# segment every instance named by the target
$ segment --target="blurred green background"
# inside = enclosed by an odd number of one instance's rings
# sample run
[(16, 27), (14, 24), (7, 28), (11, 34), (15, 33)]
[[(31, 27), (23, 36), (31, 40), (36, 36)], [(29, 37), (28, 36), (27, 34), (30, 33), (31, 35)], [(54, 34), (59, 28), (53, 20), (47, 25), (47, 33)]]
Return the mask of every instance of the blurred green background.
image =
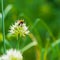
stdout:
[[(60, 0), (4, 0), (4, 7), (5, 19), (4, 17), (5, 21), (4, 19), (5, 23), (5, 32), (6, 42), (7, 40), (6, 45), (6, 49), (8, 49), (12, 47), (15, 48), (16, 42), (16, 38), (12, 37), (10, 37), (8, 36), (8, 32), (10, 25), (12, 25), (15, 21), (20, 19), (24, 19), (24, 20), (29, 28), (30, 32), (34, 35), (38, 43), (39, 44), (35, 47), (32, 47), (23, 53), (24, 59), (25, 60), (60, 60)], [(0, 2), (0, 55), (3, 54), (3, 48), (2, 33), (2, 18), (1, 20), (2, 15), (1, 17), (2, 12), (1, 1)], [(23, 48), (23, 47), (31, 42), (31, 39), (28, 35), (27, 37), (22, 39), (20, 45), (20, 49)], [(12, 41), (13, 39), (13, 43)]]

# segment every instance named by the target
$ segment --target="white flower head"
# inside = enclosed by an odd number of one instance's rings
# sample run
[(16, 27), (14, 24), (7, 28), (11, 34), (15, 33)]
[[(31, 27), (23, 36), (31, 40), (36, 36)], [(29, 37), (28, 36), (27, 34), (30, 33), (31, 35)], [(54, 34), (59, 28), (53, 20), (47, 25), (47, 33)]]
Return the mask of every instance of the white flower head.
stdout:
[(23, 60), (23, 56), (22, 56), (21, 52), (16, 50), (11, 49), (7, 51), (6, 54), (6, 55), (1, 56), (0, 59), (3, 60)]
[(6, 55), (2, 55), (0, 58), (0, 60), (9, 60), (9, 57)]
[(15, 22), (15, 24), (11, 26), (9, 32), (12, 34), (23, 36), (30, 34), (29, 33), (29, 32), (28, 28), (24, 22), (24, 20), (17, 20), (19, 21)]

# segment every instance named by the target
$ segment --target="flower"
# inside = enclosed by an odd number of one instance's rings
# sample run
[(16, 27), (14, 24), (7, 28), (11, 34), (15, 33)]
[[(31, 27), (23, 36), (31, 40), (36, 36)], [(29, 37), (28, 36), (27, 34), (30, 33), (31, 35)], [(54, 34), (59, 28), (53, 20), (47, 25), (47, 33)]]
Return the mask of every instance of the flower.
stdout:
[(0, 58), (0, 60), (9, 60), (9, 57), (6, 55), (2, 55)]
[(16, 50), (11, 49), (7, 51), (6, 53), (7, 54), (2, 56), (1, 55), (0, 60), (23, 60), (23, 57), (20, 51), (18, 51), (15, 49)]
[(15, 22), (15, 24), (11, 26), (10, 25), (10, 29), (9, 32), (14, 35), (17, 35), (24, 36), (29, 34), (29, 32), (28, 28), (24, 22), (24, 20), (17, 20), (19, 21)]

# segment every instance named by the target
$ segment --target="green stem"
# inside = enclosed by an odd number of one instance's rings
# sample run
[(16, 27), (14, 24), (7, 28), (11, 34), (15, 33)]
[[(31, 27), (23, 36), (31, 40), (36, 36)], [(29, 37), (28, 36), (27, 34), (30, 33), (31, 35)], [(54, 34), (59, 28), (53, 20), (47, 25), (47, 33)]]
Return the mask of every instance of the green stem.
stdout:
[(26, 51), (32, 47), (37, 45), (37, 42), (35, 41), (30, 43), (29, 44), (22, 49), (21, 48), (22, 53)]
[(3, 36), (3, 40), (4, 52), (4, 54), (6, 50), (5, 41), (5, 32), (4, 21), (4, 17), (3, 6), (3, 0), (1, 0), (2, 2), (2, 30)]
[(19, 51), (19, 34), (17, 37), (17, 48)]
[(44, 58), (44, 60), (47, 60), (47, 53), (49, 45), (49, 41), (48, 39), (45, 47)]

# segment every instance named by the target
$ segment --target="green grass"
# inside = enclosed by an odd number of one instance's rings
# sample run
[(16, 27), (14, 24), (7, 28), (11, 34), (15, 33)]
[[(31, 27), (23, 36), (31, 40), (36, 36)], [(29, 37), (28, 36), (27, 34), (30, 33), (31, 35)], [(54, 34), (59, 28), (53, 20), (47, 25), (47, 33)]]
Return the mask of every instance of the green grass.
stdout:
[[(7, 50), (11, 48), (14, 48), (19, 49), (15, 47), (17, 47), (17, 45), (23, 54), (24, 59), (22, 60), (60, 60), (60, 2), (57, 0), (56, 1), (50, 0), (49, 1), (45, 0), (8, 0), (4, 1), (4, 2), (3, 4), (3, 0), (1, 0), (0, 3), (0, 55), (1, 55)], [(10, 26), (15, 23), (18, 19), (24, 19), (24, 22), (27, 24), (28, 28), (30, 31), (31, 32), (30, 35), (27, 36), (22, 38), (22, 37), (19, 38), (20, 42), (21, 43), (17, 42), (17, 40), (16, 36), (11, 36), (8, 31), (9, 31)]]

